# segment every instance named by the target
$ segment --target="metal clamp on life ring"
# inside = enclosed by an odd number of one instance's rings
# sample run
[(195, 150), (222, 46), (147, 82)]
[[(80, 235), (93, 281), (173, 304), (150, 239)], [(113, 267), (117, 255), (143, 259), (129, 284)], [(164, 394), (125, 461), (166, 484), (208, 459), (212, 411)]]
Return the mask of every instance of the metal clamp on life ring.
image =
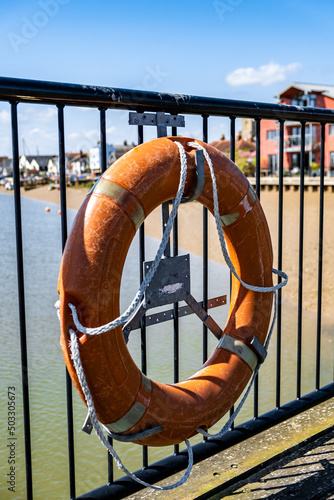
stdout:
[[(61, 335), (61, 346), (71, 378), (84, 401), (84, 396), (74, 368), (69, 345), (70, 329), (76, 332), (82, 365), (99, 421), (117, 437), (144, 445), (159, 446), (177, 444), (197, 433), (196, 429), (208, 429), (220, 419), (234, 404), (245, 388), (255, 367), (265, 356), (264, 345), (270, 321), (273, 292), (264, 293), (248, 289), (233, 277), (229, 313), (222, 337), (208, 360), (196, 373), (180, 383), (166, 384), (156, 382), (143, 375), (133, 360), (126, 346), (121, 326), (96, 336), (83, 335), (76, 329), (68, 303), (75, 306), (81, 324), (92, 328), (108, 323), (119, 316), (119, 296), (122, 271), (128, 250), (136, 231), (144, 219), (159, 205), (174, 198), (178, 188), (180, 168), (179, 150), (175, 142), (180, 142), (185, 149), (188, 167), (184, 196), (189, 199), (198, 184), (195, 160), (195, 148), (187, 143), (193, 139), (169, 137), (151, 141), (135, 148), (115, 162), (103, 175), (86, 199), (78, 213), (64, 252), (59, 280)], [(272, 287), (272, 247), (267, 223), (259, 201), (242, 172), (225, 156), (213, 147), (197, 141), (208, 153), (212, 161), (218, 192), (220, 219), (234, 267), (243, 282), (256, 287)], [(200, 192), (196, 192), (197, 200), (213, 213), (213, 189), (208, 165), (205, 163), (204, 184)]]

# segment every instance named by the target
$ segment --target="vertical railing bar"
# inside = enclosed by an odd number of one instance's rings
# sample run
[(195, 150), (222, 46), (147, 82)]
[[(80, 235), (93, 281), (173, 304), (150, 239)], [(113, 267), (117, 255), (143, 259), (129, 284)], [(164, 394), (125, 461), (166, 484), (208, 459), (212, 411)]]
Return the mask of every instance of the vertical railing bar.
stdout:
[(261, 166), (260, 168), (261, 160), (260, 162), (261, 157), (260, 155), (261, 151), (260, 150), (261, 146), (260, 137), (260, 124), (261, 118), (260, 120), (259, 118), (255, 120), (256, 124), (256, 177), (256, 193), (258, 198), (260, 199), (261, 183), (260, 185), (261, 170)]
[[(260, 199), (261, 186), (260, 181), (260, 149), (261, 145), (260, 140), (260, 119), (256, 119), (256, 164), (256, 193), (258, 198)], [(259, 410), (259, 375), (257, 375), (254, 381), (254, 418), (258, 418)]]
[[(203, 249), (203, 271), (202, 275), (203, 297), (203, 306), (205, 310), (207, 309), (208, 293), (208, 212), (207, 208), (203, 206), (202, 214), (203, 228), (202, 226)], [(205, 363), (208, 357), (208, 330), (205, 324), (203, 322), (202, 335), (202, 355), (203, 363)], [(208, 115), (202, 115), (202, 132), (203, 142), (208, 143)]]
[[(279, 176), (279, 194), (278, 217), (278, 269), (282, 270), (283, 237), (283, 181), (284, 159), (284, 121), (280, 120), (279, 123)], [(282, 311), (281, 298), (281, 288), (278, 291), (277, 330), (277, 341), (276, 364), (276, 408), (279, 408), (281, 403), (281, 324)], [(278, 283), (282, 282), (280, 275), (278, 278)]]
[[(60, 195), (61, 219), (62, 247), (63, 252), (67, 239), (67, 217), (66, 194), (65, 151), (64, 118), (64, 105), (58, 105), (58, 134), (59, 156), (59, 173)], [(68, 444), (69, 468), (70, 490), (70, 498), (74, 500), (76, 495), (75, 476), (75, 463), (74, 440), (74, 427), (73, 408), (72, 381), (66, 368), (66, 398), (67, 410)]]
[(106, 171), (107, 167), (107, 163), (106, 142), (106, 111), (103, 107), (100, 110), (100, 154), (101, 168), (101, 172), (102, 174)]
[(320, 373), (321, 351), (321, 329), (322, 289), (323, 263), (323, 238), (324, 216), (324, 173), (325, 151), (325, 123), (321, 123), (321, 140), (320, 163), (320, 188), (319, 211), (319, 237), (318, 260), (318, 290), (317, 313), (317, 329), (316, 352), (316, 389), (319, 390), (320, 386)]
[[(179, 316), (178, 307), (179, 303), (177, 302), (173, 304), (173, 328), (174, 350), (174, 383), (179, 382)], [(176, 215), (173, 225), (173, 256), (178, 256), (178, 215)], [(174, 454), (179, 454), (179, 445), (174, 445)]]
[(19, 150), (18, 128), (17, 107), (17, 102), (12, 102), (11, 107), (12, 148), (13, 160), (14, 207), (15, 211), (16, 245), (17, 263), (18, 297), (20, 332), (21, 373), (22, 383), (23, 412), (24, 424), (25, 459), (26, 477), (26, 490), (27, 500), (33, 500), (32, 467), (31, 444), (30, 410), (29, 395), (28, 363), (25, 300), (24, 279), (23, 249), (22, 238), (21, 196), (20, 191)]
[(64, 251), (65, 246), (67, 238), (68, 229), (67, 228), (67, 213), (66, 190), (65, 155), (64, 123), (64, 106), (59, 104), (58, 109), (58, 138), (59, 160), (59, 173), (60, 195), (61, 221), (62, 245), (62, 251)]
[[(173, 327), (174, 349), (174, 383), (179, 382), (179, 310), (178, 312), (179, 302), (173, 304)], [(178, 214), (177, 214), (174, 221), (173, 226), (173, 256), (178, 256)], [(178, 455), (179, 451), (179, 445), (174, 445), (174, 454)], [(172, 127), (172, 136), (177, 136), (177, 127)]]
[(305, 122), (301, 121), (301, 144), (300, 167), (300, 209), (299, 244), (298, 289), (298, 322), (297, 345), (297, 399), (300, 399), (301, 395), (301, 373), (302, 365), (301, 367), (302, 357), (302, 328), (303, 290), (303, 251), (304, 229), (304, 182), (305, 142)]
[[(145, 315), (140, 322), (141, 348), (141, 369), (144, 374), (147, 375), (147, 345), (146, 330)], [(144, 269), (143, 265), (145, 260), (145, 223), (143, 222), (139, 229), (139, 280), (141, 284), (144, 278)], [(144, 469), (148, 467), (148, 447), (143, 445), (142, 452), (142, 464)], [(138, 146), (144, 142), (144, 129), (143, 125), (138, 125)]]
[(230, 119), (230, 158), (234, 163), (235, 161), (235, 122), (236, 118), (233, 116), (231, 116)]
[[(108, 453), (107, 457), (108, 471), (107, 469), (108, 480), (108, 484), (112, 484), (114, 479), (114, 463), (112, 458), (110, 454)], [(109, 435), (108, 437), (108, 441), (111, 446), (113, 446), (113, 440)]]
[[(230, 158), (234, 163), (235, 161), (235, 123), (236, 119), (233, 115), (230, 118)], [(232, 274), (230, 271), (229, 275), (230, 279), (230, 296), (231, 298), (232, 286)], [(230, 417), (233, 415), (234, 411), (234, 405), (233, 405), (230, 410)], [(233, 420), (231, 425), (231, 429), (234, 429), (235, 424)]]
[[(202, 296), (203, 304), (203, 308), (207, 311), (208, 293), (208, 275), (209, 271), (208, 264), (208, 209), (203, 206), (202, 211), (202, 242), (203, 260), (202, 283), (202, 287), (203, 291)], [(208, 357), (208, 330), (207, 326), (203, 322), (202, 329), (202, 356), (203, 364), (207, 361)], [(202, 136), (203, 142), (208, 143), (208, 115), (202, 115)], [(207, 436), (202, 438), (204, 442), (208, 440)]]
[[(101, 175), (107, 170), (107, 163), (106, 140), (106, 108), (100, 108), (100, 155), (99, 159), (100, 161)], [(111, 484), (114, 479), (114, 461), (110, 453), (107, 453), (107, 458), (108, 470), (107, 474), (108, 478), (108, 483)], [(113, 440), (109, 435), (107, 438), (109, 443), (113, 446)]]
[[(162, 222), (161, 220), (162, 226), (162, 233), (163, 235), (169, 216), (169, 201), (162, 203), (161, 208), (161, 216)], [(166, 257), (170, 257), (171, 253), (170, 244), (170, 238), (169, 238), (166, 246), (164, 252), (164, 256)]]

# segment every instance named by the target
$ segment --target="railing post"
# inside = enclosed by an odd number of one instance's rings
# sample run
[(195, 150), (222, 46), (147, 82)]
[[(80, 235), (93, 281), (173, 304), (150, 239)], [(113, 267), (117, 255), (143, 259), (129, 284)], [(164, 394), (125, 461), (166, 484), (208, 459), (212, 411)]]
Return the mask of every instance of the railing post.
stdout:
[(22, 384), (23, 408), (24, 428), (25, 450), (26, 480), (26, 490), (27, 500), (33, 500), (32, 468), (31, 439), (30, 420), (29, 386), (28, 373), (27, 339), (26, 324), (25, 298), (24, 279), (23, 251), (22, 234), (21, 202), (20, 187), (19, 154), (18, 125), (17, 108), (17, 102), (11, 102), (11, 109), (12, 144), (13, 164), (14, 199), (15, 217), (16, 241), (17, 276), (18, 284), (19, 317), (20, 325), (21, 370)]

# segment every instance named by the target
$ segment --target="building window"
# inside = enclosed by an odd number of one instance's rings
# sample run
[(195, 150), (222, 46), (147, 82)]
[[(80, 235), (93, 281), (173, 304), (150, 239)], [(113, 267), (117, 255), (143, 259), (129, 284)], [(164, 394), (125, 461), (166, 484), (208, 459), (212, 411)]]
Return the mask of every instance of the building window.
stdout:
[(310, 94), (309, 97), (309, 106), (312, 107), (316, 107), (316, 95), (314, 94)]
[(292, 168), (299, 168), (300, 160), (300, 154), (298, 153), (294, 153), (290, 156), (292, 156), (291, 161), (292, 159)]
[(268, 167), (270, 172), (273, 173), (277, 172), (278, 164), (278, 162), (277, 155), (268, 155)]
[(276, 140), (278, 136), (278, 130), (276, 129), (274, 130), (268, 130), (267, 133), (267, 140)]
[(332, 152), (334, 151), (330, 152), (330, 165), (331, 169), (334, 168), (334, 152)]
[(329, 126), (329, 135), (332, 136), (334, 135), (334, 124), (330, 125)]
[(316, 97), (316, 95), (312, 94), (309, 95), (301, 93), (296, 95), (291, 100), (291, 105), (300, 106), (310, 106), (315, 107)]

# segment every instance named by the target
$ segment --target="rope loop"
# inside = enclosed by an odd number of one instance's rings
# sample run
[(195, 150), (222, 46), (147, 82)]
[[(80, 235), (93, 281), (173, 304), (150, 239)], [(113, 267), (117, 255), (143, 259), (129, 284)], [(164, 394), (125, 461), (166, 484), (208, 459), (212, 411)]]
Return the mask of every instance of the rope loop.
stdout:
[(288, 276), (282, 271), (273, 268), (272, 272), (285, 280), (271, 287), (265, 287), (255, 286), (245, 283), (239, 276), (231, 260), (227, 249), (225, 237), (223, 231), (219, 213), (219, 207), (217, 185), (214, 171), (211, 159), (206, 149), (195, 141), (192, 142), (188, 142), (187, 145), (203, 151), (204, 156), (208, 165), (210, 171), (212, 182), (213, 191), (214, 213), (215, 220), (221, 248), (225, 261), (230, 270), (237, 280), (247, 289), (252, 291), (266, 293), (275, 291), (285, 286), (288, 281)]
[(76, 334), (73, 329), (70, 329), (70, 339), (71, 355), (76, 372), (86, 400), (90, 418), (95, 431), (100, 441), (107, 449), (109, 453), (115, 461), (119, 469), (139, 484), (157, 490), (170, 490), (176, 488), (184, 483), (189, 478), (193, 465), (193, 453), (192, 448), (188, 439), (185, 440), (188, 454), (188, 466), (182, 478), (174, 484), (165, 486), (159, 486), (153, 485), (144, 481), (139, 478), (125, 467), (116, 451), (106, 437), (97, 418), (93, 400), (85, 376), (80, 357), (77, 338)]

